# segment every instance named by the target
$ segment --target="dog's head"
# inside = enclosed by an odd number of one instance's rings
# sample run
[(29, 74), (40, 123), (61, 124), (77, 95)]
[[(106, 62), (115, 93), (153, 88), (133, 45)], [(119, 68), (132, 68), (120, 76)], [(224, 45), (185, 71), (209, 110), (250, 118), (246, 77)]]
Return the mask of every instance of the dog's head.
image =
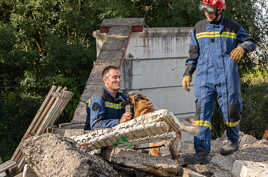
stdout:
[(137, 105), (139, 102), (144, 101), (149, 101), (149, 99), (145, 96), (139, 93), (134, 93), (129, 95), (129, 100), (130, 104), (135, 105)]
[(129, 95), (129, 102), (132, 106), (134, 114), (134, 116), (135, 118), (141, 115), (151, 112), (155, 111), (150, 108), (148, 108), (147, 104), (149, 101), (149, 99), (145, 96), (139, 93), (134, 93)]

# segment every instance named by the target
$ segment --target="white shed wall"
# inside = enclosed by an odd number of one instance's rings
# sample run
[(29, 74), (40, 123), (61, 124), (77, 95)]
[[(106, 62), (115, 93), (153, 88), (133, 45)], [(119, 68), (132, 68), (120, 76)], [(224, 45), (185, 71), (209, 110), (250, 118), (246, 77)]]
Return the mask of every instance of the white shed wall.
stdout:
[(192, 115), (195, 111), (193, 89), (189, 92), (184, 91), (181, 85), (182, 77), (185, 67), (185, 61), (188, 56), (191, 28), (148, 28), (143, 31), (145, 32), (136, 33), (132, 33), (128, 46), (123, 67), (123, 79), (122, 88), (126, 91), (138, 91), (147, 96), (153, 103), (157, 109), (166, 108), (180, 117)]

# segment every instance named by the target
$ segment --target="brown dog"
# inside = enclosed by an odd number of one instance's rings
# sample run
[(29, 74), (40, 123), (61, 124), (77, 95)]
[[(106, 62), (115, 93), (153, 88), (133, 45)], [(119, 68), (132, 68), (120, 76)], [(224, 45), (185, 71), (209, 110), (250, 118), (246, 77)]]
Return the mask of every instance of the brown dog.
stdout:
[(266, 129), (265, 128), (264, 133), (262, 137), (262, 139), (267, 139), (268, 141), (268, 129)]
[[(154, 106), (148, 107), (148, 106), (150, 103), (149, 99), (143, 95), (139, 93), (137, 93), (129, 95), (129, 101), (132, 106), (132, 109), (134, 113), (134, 118), (136, 118), (147, 113), (150, 113), (155, 111), (156, 110), (152, 107)], [(160, 148), (150, 148), (149, 153), (154, 156), (159, 156)], [(150, 143), (150, 147), (154, 147), (157, 146), (162, 145), (162, 143)]]
[[(155, 111), (151, 103), (147, 97), (139, 93), (134, 93), (136, 94), (130, 94), (129, 97), (129, 101), (132, 107), (133, 112), (134, 114), (134, 118), (138, 117), (147, 113), (150, 113)], [(169, 147), (172, 157), (174, 157), (175, 158), (178, 154), (176, 150), (174, 149), (178, 149), (178, 144), (180, 144), (181, 138), (181, 133), (179, 132), (177, 132), (177, 137), (173, 140), (172, 141)], [(158, 142), (156, 143), (150, 143), (150, 147), (149, 154), (150, 154), (154, 156), (160, 156), (159, 151), (160, 153), (160, 148), (158, 147), (162, 145), (166, 142)], [(157, 148), (152, 148), (155, 147)]]

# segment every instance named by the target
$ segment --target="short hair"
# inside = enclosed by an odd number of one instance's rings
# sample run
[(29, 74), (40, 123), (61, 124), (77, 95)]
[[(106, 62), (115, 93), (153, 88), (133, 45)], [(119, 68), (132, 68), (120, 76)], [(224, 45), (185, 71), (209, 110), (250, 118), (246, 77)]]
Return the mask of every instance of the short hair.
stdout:
[(111, 65), (106, 67), (105, 67), (102, 73), (102, 78), (103, 78), (108, 74), (110, 70), (114, 69), (115, 70), (120, 70), (119, 67)]

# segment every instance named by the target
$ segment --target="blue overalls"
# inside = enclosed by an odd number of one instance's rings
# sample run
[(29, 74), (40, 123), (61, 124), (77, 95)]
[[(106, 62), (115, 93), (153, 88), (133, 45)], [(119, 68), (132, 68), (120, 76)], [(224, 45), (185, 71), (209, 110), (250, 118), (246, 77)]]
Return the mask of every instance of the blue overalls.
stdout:
[(192, 75), (196, 69), (196, 72), (194, 86), (194, 93), (196, 97), (196, 113), (195, 117), (198, 124), (201, 126), (199, 134), (194, 137), (194, 144), (196, 152), (200, 151), (200, 148), (210, 153), (211, 141), (211, 121), (216, 99), (223, 114), (224, 120), (226, 126), (228, 139), (233, 143), (237, 143), (239, 138), (239, 130), (240, 114), (242, 110), (242, 100), (240, 90), (240, 82), (238, 68), (238, 64), (230, 58), (230, 53), (238, 44), (247, 52), (253, 51), (256, 46), (249, 38), (248, 34), (241, 25), (232, 20), (221, 17), (220, 23), (216, 24), (209, 23), (206, 19), (198, 22), (195, 26), (192, 34), (189, 52), (189, 58), (186, 62), (186, 70), (184, 75)]

